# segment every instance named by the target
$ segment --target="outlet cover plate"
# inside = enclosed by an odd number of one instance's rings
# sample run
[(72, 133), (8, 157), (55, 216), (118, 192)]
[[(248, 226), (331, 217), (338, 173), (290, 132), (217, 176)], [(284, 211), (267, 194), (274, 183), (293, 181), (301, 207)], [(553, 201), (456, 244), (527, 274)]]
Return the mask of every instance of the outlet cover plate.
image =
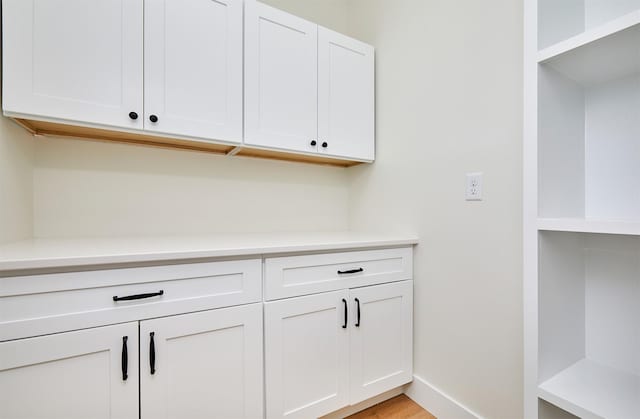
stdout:
[(466, 201), (482, 201), (482, 182), (483, 172), (475, 172), (473, 173), (467, 173), (466, 178)]

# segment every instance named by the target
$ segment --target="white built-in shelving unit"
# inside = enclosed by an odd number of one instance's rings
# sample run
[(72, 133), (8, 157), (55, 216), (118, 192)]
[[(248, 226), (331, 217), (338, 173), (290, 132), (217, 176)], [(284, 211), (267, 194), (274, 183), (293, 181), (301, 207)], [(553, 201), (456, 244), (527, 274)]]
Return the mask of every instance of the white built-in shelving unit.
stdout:
[(525, 418), (569, 417), (625, 419), (640, 419), (640, 0), (525, 0), (525, 47), (524, 240), (525, 398)]

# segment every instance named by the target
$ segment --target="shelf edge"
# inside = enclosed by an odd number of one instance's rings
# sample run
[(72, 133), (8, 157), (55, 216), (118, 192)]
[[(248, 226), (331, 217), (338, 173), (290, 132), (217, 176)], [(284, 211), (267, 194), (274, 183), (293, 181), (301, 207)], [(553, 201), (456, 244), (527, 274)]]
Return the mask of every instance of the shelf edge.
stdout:
[(640, 222), (626, 221), (615, 221), (599, 220), (560, 218), (538, 218), (537, 223), (537, 229), (540, 231), (549, 231), (570, 232), (583, 233), (604, 234), (625, 235), (636, 236), (640, 235)]
[(538, 398), (546, 401), (557, 407), (583, 419), (607, 419), (588, 410), (553, 393), (542, 388), (543, 383), (538, 388)]

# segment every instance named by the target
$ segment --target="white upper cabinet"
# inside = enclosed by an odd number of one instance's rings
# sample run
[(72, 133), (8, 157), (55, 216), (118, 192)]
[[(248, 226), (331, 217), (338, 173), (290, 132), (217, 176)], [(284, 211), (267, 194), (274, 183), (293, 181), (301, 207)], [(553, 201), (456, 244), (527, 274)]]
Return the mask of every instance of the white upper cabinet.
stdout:
[(242, 0), (145, 0), (145, 113), (144, 130), (177, 135), (237, 142), (242, 142), (242, 39), (243, 9)]
[(374, 160), (374, 48), (366, 44), (252, 0), (248, 0), (245, 9), (245, 144), (270, 148), (323, 154), (329, 156), (362, 160)]
[(4, 0), (2, 4), (3, 34), (3, 112), (34, 133), (135, 142), (159, 143), (180, 148), (194, 148), (229, 154), (237, 145), (242, 147), (233, 153), (328, 163), (344, 166), (351, 162), (372, 162), (375, 157), (375, 113), (374, 50), (371, 46), (254, 0)]
[(312, 152), (317, 150), (317, 41), (318, 25), (252, 0), (248, 0), (245, 5), (245, 143), (279, 149)]
[(143, 102), (143, 0), (3, 0), (3, 107), (5, 112), (86, 123), (126, 128), (142, 128)]
[(319, 150), (325, 154), (368, 160), (374, 160), (375, 101), (374, 94), (374, 48), (361, 42), (320, 26), (318, 34), (318, 138)]

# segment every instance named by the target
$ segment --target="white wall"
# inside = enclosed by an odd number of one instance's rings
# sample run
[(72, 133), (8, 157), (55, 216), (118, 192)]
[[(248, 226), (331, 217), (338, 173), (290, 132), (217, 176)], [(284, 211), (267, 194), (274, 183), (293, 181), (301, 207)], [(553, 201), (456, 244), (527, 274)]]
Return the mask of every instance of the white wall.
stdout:
[(640, 0), (617, 0), (613, 1), (591, 0), (584, 0), (585, 8), (585, 26), (588, 28), (592, 28), (636, 10), (640, 7)]
[[(377, 47), (377, 163), (351, 169), (350, 224), (353, 229), (416, 232), (421, 240), (415, 254), (415, 373), (483, 417), (509, 419), (522, 417), (522, 255), (521, 244), (522, 40), (522, 2), (510, 0), (462, 1), (440, 0), (349, 0), (349, 31)], [(484, 171), (484, 202), (464, 202), (465, 172)]]
[(5, 118), (0, 116), (0, 244), (29, 238), (32, 234), (32, 205), (33, 193), (32, 189), (33, 143), (33, 137), (19, 126)]
[(34, 174), (34, 228), (36, 237), (122, 236), (176, 234), (198, 234), (224, 232), (307, 231), (334, 231), (347, 229), (348, 215), (348, 186), (346, 169), (216, 155), (210, 154), (76, 140), (47, 138), (38, 141)]
[(348, 28), (347, 25), (347, 0), (261, 0), (262, 2), (293, 14), (339, 32), (346, 33)]

